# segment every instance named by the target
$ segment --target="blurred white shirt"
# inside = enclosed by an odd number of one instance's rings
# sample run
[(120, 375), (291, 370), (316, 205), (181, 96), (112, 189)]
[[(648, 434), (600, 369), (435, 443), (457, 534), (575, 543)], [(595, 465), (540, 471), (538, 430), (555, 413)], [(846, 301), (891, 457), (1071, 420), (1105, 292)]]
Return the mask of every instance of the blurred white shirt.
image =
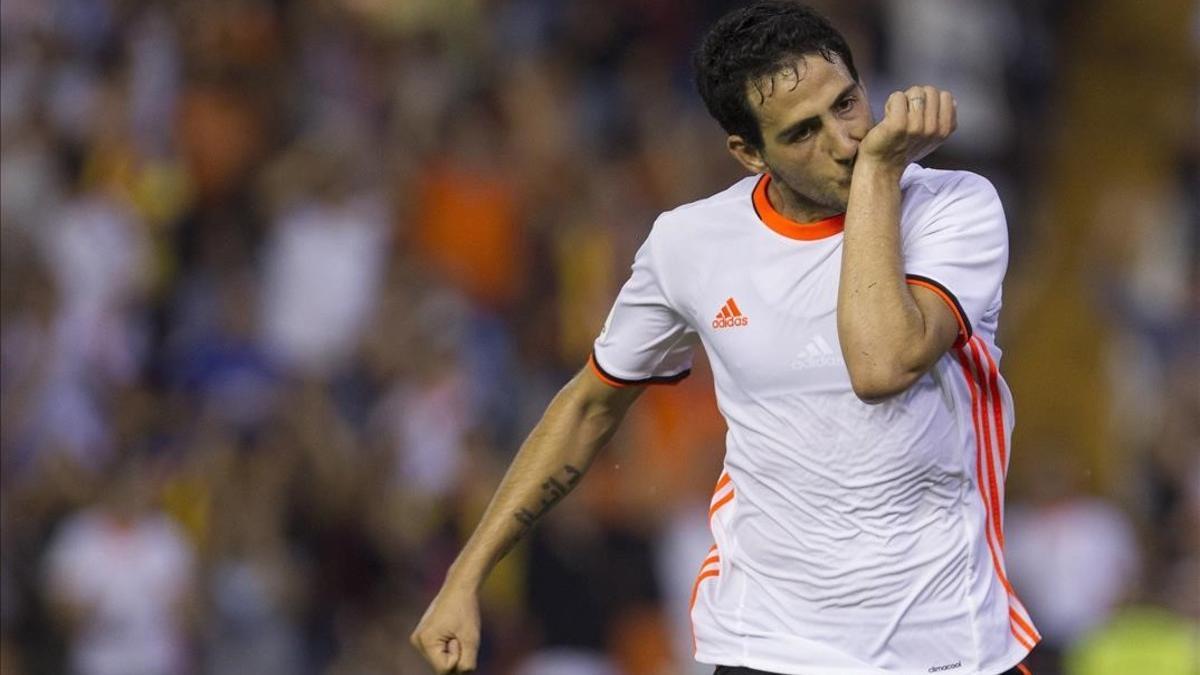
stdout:
[(1115, 606), (1136, 580), (1139, 564), (1137, 544), (1133, 530), (1124, 514), (1112, 505), (1098, 499), (1077, 498), (1050, 506), (1035, 508), (1013, 505), (1007, 519), (1006, 551), (1010, 574), (1048, 643), (1056, 646), (1070, 643), (1107, 619)]
[(358, 198), (341, 205), (309, 202), (285, 213), (276, 225), (266, 251), (266, 270), (263, 311), (265, 344), (273, 357), (279, 359), (285, 367), (309, 374), (322, 375), (337, 367), (356, 348), (376, 301), (387, 257), (387, 234), (386, 211), (376, 199)]
[(70, 316), (82, 316), (81, 324), (102, 323), (105, 316), (125, 312), (126, 305), (139, 294), (151, 275), (149, 248), (145, 228), (126, 204), (99, 194), (89, 194), (66, 202), (54, 215), (41, 240), (48, 266), (54, 275), (65, 306), (64, 313)]
[(194, 553), (176, 526), (166, 516), (147, 516), (123, 528), (99, 510), (87, 510), (73, 516), (63, 524), (49, 547), (46, 567), (48, 594), (82, 610), (84, 618), (71, 646), (72, 671), (81, 675), (154, 675), (185, 672), (185, 635), (178, 610), (193, 582)]
[(516, 675), (620, 675), (620, 672), (608, 658), (602, 655), (583, 650), (567, 648), (553, 648), (535, 652), (518, 666), (515, 671)]

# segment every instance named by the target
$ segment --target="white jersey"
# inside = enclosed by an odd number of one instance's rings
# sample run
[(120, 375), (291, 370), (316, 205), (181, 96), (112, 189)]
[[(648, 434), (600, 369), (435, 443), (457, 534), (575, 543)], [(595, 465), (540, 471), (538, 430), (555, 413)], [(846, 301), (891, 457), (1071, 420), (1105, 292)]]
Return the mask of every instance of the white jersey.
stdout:
[(961, 323), (959, 341), (909, 389), (877, 405), (866, 404), (854, 395), (839, 344), (836, 319), (844, 215), (802, 226), (775, 212), (767, 198), (768, 176), (748, 177), (715, 196), (666, 212), (656, 221), (594, 346), (591, 363), (598, 376), (614, 386), (677, 381), (688, 375), (694, 346), (702, 343), (711, 363), (719, 408), (728, 425), (726, 459), (708, 514), (715, 542), (693, 583), (692, 615), (697, 661), (791, 674), (1000, 673), (1015, 666), (1041, 638), (1006, 577), (1003, 555), (1003, 492), (1013, 418), (1011, 395), (997, 368), (1001, 353), (994, 342), (1008, 252), (1006, 223), (998, 197), (987, 180), (971, 173), (931, 170), (911, 164), (901, 179), (902, 254), (908, 282), (935, 291)]

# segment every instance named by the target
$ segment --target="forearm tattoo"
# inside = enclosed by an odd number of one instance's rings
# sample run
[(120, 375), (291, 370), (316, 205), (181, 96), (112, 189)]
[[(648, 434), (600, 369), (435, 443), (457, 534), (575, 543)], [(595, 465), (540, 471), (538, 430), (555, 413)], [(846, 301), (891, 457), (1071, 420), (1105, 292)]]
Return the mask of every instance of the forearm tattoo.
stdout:
[(522, 508), (512, 515), (522, 526), (519, 536), (523, 536), (541, 517), (564, 497), (577, 485), (582, 476), (582, 472), (574, 466), (568, 464), (541, 484), (542, 496), (538, 506), (532, 509)]

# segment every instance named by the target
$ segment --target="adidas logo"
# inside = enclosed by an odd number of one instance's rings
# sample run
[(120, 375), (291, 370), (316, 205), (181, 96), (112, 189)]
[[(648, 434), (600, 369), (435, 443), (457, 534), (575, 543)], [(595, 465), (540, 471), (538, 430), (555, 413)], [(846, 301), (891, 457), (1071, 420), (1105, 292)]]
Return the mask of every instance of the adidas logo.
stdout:
[(844, 364), (844, 359), (838, 351), (833, 349), (823, 337), (817, 335), (805, 345), (804, 350), (797, 354), (790, 364), (791, 369), (804, 369), (835, 366)]
[(712, 323), (712, 327), (716, 329), (747, 326), (749, 322), (748, 318), (743, 315), (732, 297), (730, 297), (721, 308)]

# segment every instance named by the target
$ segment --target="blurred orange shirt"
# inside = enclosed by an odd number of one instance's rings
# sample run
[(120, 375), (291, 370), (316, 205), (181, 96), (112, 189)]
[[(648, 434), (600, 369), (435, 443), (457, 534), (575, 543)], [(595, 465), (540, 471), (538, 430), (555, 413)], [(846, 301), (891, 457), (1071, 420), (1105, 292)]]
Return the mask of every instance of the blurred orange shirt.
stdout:
[(524, 287), (524, 271), (527, 252), (516, 188), (512, 181), (498, 171), (472, 170), (446, 163), (432, 165), (419, 179), (414, 226), (414, 243), (418, 253), (426, 263), (476, 301), (493, 308), (509, 306), (518, 298)]
[(220, 200), (238, 188), (262, 152), (264, 135), (262, 121), (251, 103), (237, 93), (212, 85), (198, 84), (188, 89), (181, 98), (179, 132), (182, 149), (199, 197), (203, 200)]

